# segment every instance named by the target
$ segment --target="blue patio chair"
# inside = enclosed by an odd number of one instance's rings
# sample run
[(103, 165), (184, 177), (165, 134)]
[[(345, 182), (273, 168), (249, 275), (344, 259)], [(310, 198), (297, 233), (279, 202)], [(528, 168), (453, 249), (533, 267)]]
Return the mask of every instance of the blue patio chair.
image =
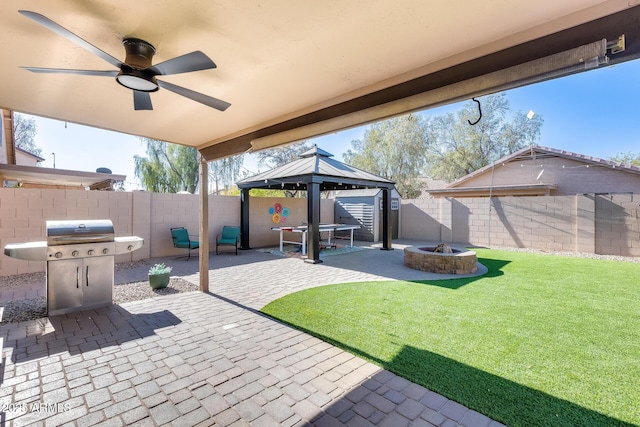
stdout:
[(235, 254), (238, 255), (238, 246), (240, 242), (240, 236), (241, 234), (239, 226), (223, 226), (222, 233), (217, 235), (216, 240), (216, 255), (219, 255), (218, 246), (231, 246), (235, 247)]
[(186, 228), (182, 227), (178, 227), (176, 228), (171, 228), (171, 234), (173, 242), (173, 245), (175, 248), (188, 249), (188, 256), (183, 256), (175, 259), (187, 258), (187, 262), (190, 258), (191, 250), (199, 248), (199, 242), (190, 239), (189, 234)]

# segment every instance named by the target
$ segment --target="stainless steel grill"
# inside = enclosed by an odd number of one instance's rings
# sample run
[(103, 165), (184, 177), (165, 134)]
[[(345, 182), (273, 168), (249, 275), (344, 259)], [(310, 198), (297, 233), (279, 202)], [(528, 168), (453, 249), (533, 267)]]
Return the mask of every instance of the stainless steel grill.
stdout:
[(113, 223), (109, 220), (68, 221), (46, 221), (47, 240), (42, 242), (31, 242), (5, 245), (5, 254), (11, 257), (28, 260), (47, 260), (47, 309), (50, 316), (105, 306), (112, 303), (113, 297), (115, 255), (131, 252), (143, 246), (144, 240), (138, 236), (114, 237)]

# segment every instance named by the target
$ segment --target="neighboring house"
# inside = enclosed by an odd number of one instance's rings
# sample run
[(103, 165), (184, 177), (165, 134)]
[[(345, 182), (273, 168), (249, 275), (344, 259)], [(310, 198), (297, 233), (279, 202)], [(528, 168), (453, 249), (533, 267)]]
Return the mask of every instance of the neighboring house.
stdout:
[(2, 117), (0, 124), (0, 181), (3, 187), (48, 188), (55, 188), (88, 190), (113, 190), (114, 184), (126, 180), (126, 175), (114, 175), (107, 169), (101, 169), (108, 173), (97, 172), (89, 172), (41, 167), (37, 165), (45, 159), (30, 153), (15, 146), (12, 124), (13, 120), (13, 113), (8, 110), (0, 110)]
[(23, 166), (39, 166), (39, 163), (45, 160), (45, 159), (41, 157), (24, 150), (18, 147), (15, 147), (15, 157), (16, 165)]
[(429, 193), (433, 190), (438, 190), (447, 187), (448, 183), (446, 181), (429, 177), (420, 177), (416, 179), (418, 179), (422, 184), (420, 197), (419, 195), (417, 199), (427, 199), (435, 197)]
[(442, 189), (428, 190), (433, 197), (478, 197), (501, 196), (527, 196), (593, 194), (633, 193), (640, 191), (640, 167), (625, 165), (611, 161), (557, 149), (534, 145), (518, 151), (461, 178)]

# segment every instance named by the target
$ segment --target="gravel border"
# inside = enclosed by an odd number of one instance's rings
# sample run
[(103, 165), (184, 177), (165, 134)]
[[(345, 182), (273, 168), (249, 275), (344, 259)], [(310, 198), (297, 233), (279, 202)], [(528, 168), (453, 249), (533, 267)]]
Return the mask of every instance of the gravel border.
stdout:
[(120, 304), (127, 302), (137, 301), (155, 297), (180, 293), (199, 291), (199, 285), (194, 284), (179, 277), (171, 277), (169, 284), (166, 288), (153, 290), (148, 281), (129, 283), (117, 285), (114, 286), (114, 292), (113, 303)]
[(27, 285), (36, 285), (40, 284), (44, 287), (46, 283), (46, 277), (45, 272), (38, 272), (34, 273), (26, 273), (18, 275), (6, 276), (0, 276), (0, 287), (17, 287)]
[[(493, 246), (487, 249), (491, 249), (515, 252), (530, 253), (559, 256), (564, 256), (578, 258), (584, 258), (602, 260), (609, 260), (636, 263), (640, 263), (640, 257), (621, 256), (611, 255), (602, 255), (590, 253), (563, 251), (547, 251), (535, 249), (523, 248), (505, 247)], [(485, 248), (481, 246), (478, 248)]]
[[(171, 277), (169, 285), (165, 288), (155, 290), (151, 288), (148, 281), (130, 283), (115, 285), (113, 299), (114, 304), (121, 304), (127, 302), (138, 301), (156, 297), (180, 293), (199, 291), (199, 286), (191, 283), (179, 277)], [(42, 297), (12, 301), (3, 304), (4, 310), (2, 324), (33, 320), (46, 317), (46, 298)], [(16, 284), (8, 283), (2, 283), (0, 286), (16, 286)], [(37, 280), (38, 276), (26, 278), (33, 280)], [(27, 276), (37, 275), (40, 273), (32, 273)]]

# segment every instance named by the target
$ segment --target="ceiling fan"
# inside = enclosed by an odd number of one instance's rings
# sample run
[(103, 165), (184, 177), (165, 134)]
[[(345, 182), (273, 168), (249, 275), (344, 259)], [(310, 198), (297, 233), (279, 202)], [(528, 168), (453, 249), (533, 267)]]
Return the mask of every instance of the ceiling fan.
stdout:
[(156, 51), (151, 44), (143, 40), (135, 38), (124, 38), (123, 43), (126, 54), (124, 63), (103, 51), (41, 14), (19, 9), (19, 13), (103, 59), (119, 69), (111, 71), (64, 69), (27, 67), (22, 67), (32, 72), (39, 73), (57, 73), (95, 76), (114, 77), (119, 84), (133, 91), (134, 106), (135, 110), (153, 110), (150, 93), (158, 91), (160, 87), (203, 104), (224, 112), (231, 104), (213, 97), (176, 85), (156, 79), (157, 76), (163, 76), (216, 68), (216, 64), (201, 51), (195, 51), (152, 66), (152, 58)]

